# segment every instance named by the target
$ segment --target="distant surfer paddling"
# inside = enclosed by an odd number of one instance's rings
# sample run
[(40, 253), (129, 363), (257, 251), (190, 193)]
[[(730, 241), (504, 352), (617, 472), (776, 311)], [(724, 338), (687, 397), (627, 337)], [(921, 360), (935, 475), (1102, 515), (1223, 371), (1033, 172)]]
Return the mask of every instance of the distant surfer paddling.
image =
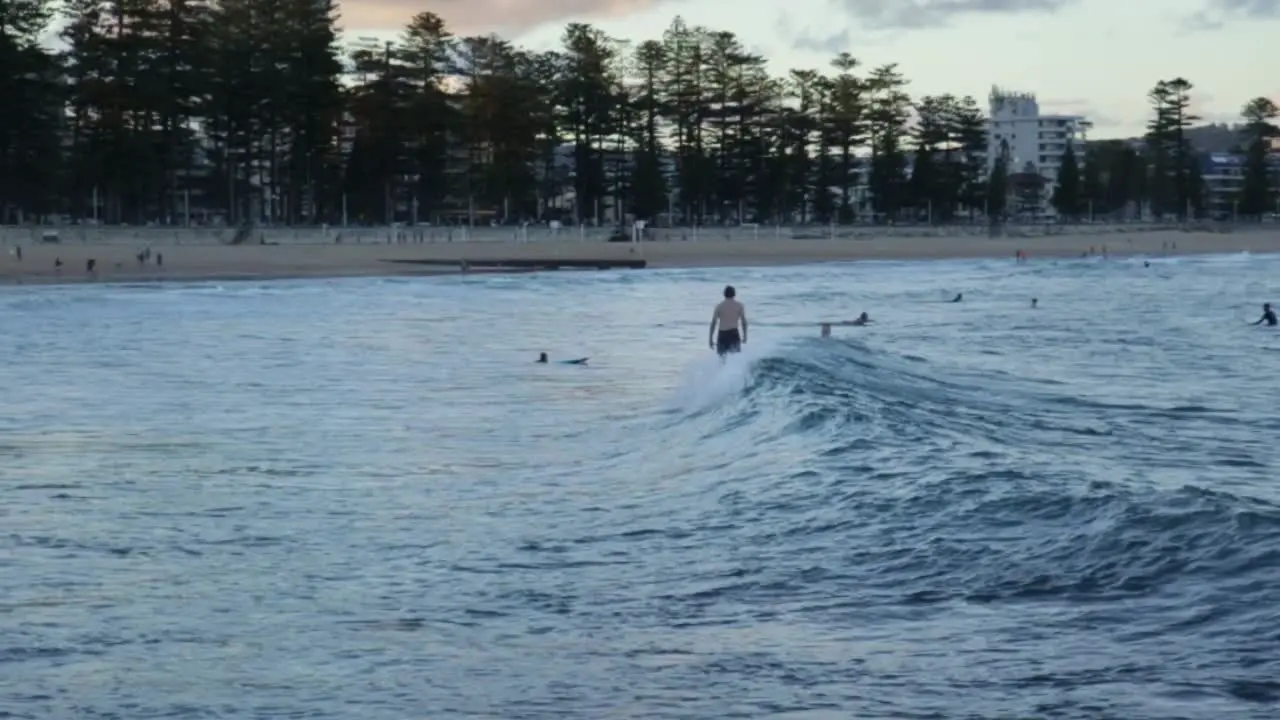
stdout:
[[(583, 365), (587, 364), (587, 357), (573, 359), (556, 361), (559, 363), (557, 364), (579, 365)], [(547, 364), (550, 362), (547, 352), (541, 352), (538, 358), (535, 362), (539, 364)]]
[(862, 312), (856, 319), (847, 321), (825, 322), (820, 325), (822, 337), (831, 337), (831, 326), (847, 326), (856, 327), (865, 326), (871, 323), (868, 313)]
[(1260, 325), (1264, 323), (1269, 326), (1277, 326), (1277, 316), (1270, 303), (1265, 303), (1263, 306), (1263, 316), (1252, 325)]
[(736, 300), (736, 292), (734, 286), (726, 286), (723, 292), (724, 299), (715, 307), (709, 330), (709, 345), (723, 358), (729, 353), (739, 352), (747, 339), (748, 324), (743, 304)]

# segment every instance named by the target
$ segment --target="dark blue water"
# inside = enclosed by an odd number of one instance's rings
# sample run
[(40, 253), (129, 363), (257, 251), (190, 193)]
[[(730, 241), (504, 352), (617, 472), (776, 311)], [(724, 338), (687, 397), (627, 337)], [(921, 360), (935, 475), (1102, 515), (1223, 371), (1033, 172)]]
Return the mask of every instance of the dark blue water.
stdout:
[[(1235, 256), (1153, 262), (931, 263), (603, 274), (211, 285), (91, 286), (0, 290), (0, 717), (35, 718), (1082, 718), (1272, 718), (1280, 716), (1280, 351), (1278, 332), (1249, 326), (1264, 300), (1280, 301), (1280, 259)], [(721, 367), (704, 347), (710, 311), (725, 281), (736, 283), (753, 324), (746, 353)], [(866, 312), (879, 322), (819, 340), (815, 322)], [(589, 368), (532, 364), (543, 349), (554, 359), (590, 355)]]

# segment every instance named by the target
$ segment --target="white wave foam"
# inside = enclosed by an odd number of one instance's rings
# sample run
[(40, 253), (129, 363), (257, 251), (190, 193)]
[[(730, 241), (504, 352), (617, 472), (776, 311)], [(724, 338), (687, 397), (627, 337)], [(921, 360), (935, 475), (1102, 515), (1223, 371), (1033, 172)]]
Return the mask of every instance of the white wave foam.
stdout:
[(1250, 251), (1245, 251), (1190, 255), (1181, 255), (1163, 256), (1159, 255), (1145, 256), (1140, 256), (1134, 259), (1162, 265), (1232, 265), (1253, 262), (1256, 258)]
[(742, 392), (750, 382), (753, 368), (758, 361), (774, 353), (780, 343), (774, 339), (761, 342), (744, 344), (741, 353), (727, 355), (722, 363), (719, 357), (710, 351), (692, 361), (685, 367), (683, 378), (672, 399), (671, 405), (673, 409), (689, 413), (696, 413), (709, 409)]

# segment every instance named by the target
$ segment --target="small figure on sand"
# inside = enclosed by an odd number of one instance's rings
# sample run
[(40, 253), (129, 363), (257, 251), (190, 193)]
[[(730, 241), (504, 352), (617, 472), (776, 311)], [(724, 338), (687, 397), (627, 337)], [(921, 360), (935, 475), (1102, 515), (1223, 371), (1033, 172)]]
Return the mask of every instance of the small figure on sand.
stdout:
[(86, 260), (86, 272), (90, 274), (94, 273), (96, 266), (96, 259), (90, 258)]

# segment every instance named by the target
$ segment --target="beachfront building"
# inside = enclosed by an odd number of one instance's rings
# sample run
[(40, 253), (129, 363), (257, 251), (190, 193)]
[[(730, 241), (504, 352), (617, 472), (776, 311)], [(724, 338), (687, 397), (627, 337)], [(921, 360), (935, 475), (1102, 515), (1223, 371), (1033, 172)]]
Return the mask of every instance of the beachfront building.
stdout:
[(1082, 162), (1085, 134), (1088, 124), (1085, 117), (1078, 115), (1042, 114), (1035, 94), (1007, 91), (994, 86), (989, 96), (989, 111), (987, 141), (987, 164), (989, 171), (1003, 153), (1010, 174), (1037, 174), (1043, 179), (1039, 202), (1028, 208), (1011, 201), (1007, 207), (1039, 216), (1053, 217), (1055, 213), (1051, 202), (1057, 181), (1062, 158), (1069, 144), (1073, 146), (1078, 162)]
[(1229, 153), (1207, 153), (1200, 156), (1200, 168), (1205, 198), (1205, 207), (1210, 216), (1215, 219), (1224, 219), (1233, 218), (1235, 214), (1237, 199), (1243, 187), (1245, 156)]
[[(1206, 153), (1200, 156), (1200, 169), (1204, 192), (1205, 208), (1211, 218), (1219, 220), (1234, 220), (1237, 216), (1239, 196), (1243, 189), (1247, 155), (1240, 153)], [(1272, 152), (1267, 155), (1267, 161), (1272, 187), (1280, 186), (1280, 153)], [(1271, 219), (1280, 214), (1280, 198), (1277, 198), (1277, 206), (1266, 218)]]

